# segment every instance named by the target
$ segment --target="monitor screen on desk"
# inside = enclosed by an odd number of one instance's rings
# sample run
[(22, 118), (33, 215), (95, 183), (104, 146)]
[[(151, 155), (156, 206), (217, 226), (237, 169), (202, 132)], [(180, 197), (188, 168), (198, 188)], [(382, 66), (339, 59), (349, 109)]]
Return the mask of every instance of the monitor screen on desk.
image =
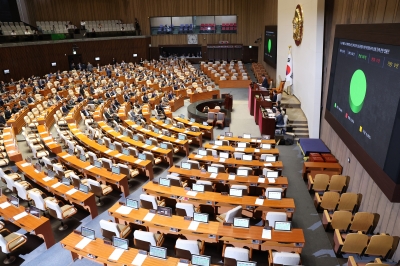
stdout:
[(245, 228), (249, 228), (250, 224), (250, 219), (248, 218), (241, 218), (235, 217), (233, 220), (233, 226), (236, 227)]
[(123, 136), (128, 136), (128, 131), (126, 130), (123, 131)]
[(70, 186), (71, 182), (70, 179), (63, 177), (61, 183), (67, 186)]
[(102, 168), (102, 162), (99, 160), (95, 160), (94, 162), (94, 166), (98, 168)]
[(133, 140), (138, 141), (139, 139), (140, 138), (136, 135), (134, 135), (133, 138)]
[(167, 248), (162, 247), (152, 246), (150, 245), (149, 255), (153, 257), (159, 258), (162, 259), (166, 259), (167, 257)]
[(74, 155), (74, 150), (72, 149), (68, 149), (68, 154), (73, 155)]
[(195, 119), (193, 117), (192, 119), (191, 117), (190, 122), (195, 123)]
[(80, 154), (79, 158), (80, 158), (81, 161), (86, 162), (86, 158), (85, 154)]
[(41, 216), (41, 214), (40, 209), (39, 209), (34, 206), (30, 206), (29, 209), (29, 213), (35, 217), (38, 218), (42, 217)]
[(266, 156), (265, 159), (266, 162), (275, 162), (276, 161), (276, 157), (274, 156)]
[(146, 160), (146, 155), (142, 153), (138, 155), (138, 159), (142, 160), (142, 161)]
[(191, 164), (187, 162), (181, 162), (181, 168), (184, 169), (190, 170), (191, 168)]
[(79, 191), (81, 191), (85, 193), (89, 193), (89, 187), (88, 186), (83, 184), (79, 184)]
[(157, 208), (157, 212), (159, 215), (168, 216), (166, 217), (171, 217), (172, 215), (172, 209), (169, 207), (164, 207), (158, 206)]
[(120, 167), (118, 166), (112, 166), (112, 173), (115, 174), (119, 175), (120, 173)]
[(166, 143), (161, 143), (160, 146), (160, 148), (164, 149), (168, 149), (168, 147)]
[(252, 261), (236, 261), (236, 266), (257, 266), (257, 263)]
[(237, 145), (238, 148), (246, 148), (247, 147), (247, 143), (242, 142), (238, 142)]
[(219, 155), (220, 158), (228, 159), (229, 157), (229, 153), (227, 152), (220, 152)]
[(81, 232), (82, 236), (83, 236), (90, 239), (95, 240), (95, 230), (82, 226), (81, 228)]
[(134, 199), (127, 198), (126, 201), (126, 206), (134, 209), (138, 209), (139, 207), (138, 201), (136, 200), (132, 200)]
[(261, 147), (263, 149), (271, 149), (271, 144), (262, 144)]
[(280, 231), (291, 231), (291, 222), (287, 221), (275, 221), (274, 228), (275, 230)]
[(220, 140), (215, 140), (214, 145), (221, 146), (223, 145), (223, 142)]
[(205, 156), (207, 156), (207, 150), (203, 149), (199, 149), (198, 151), (198, 155)]
[(282, 192), (276, 191), (268, 191), (268, 199), (270, 199), (281, 200), (282, 196)]
[(204, 127), (205, 126), (208, 126), (208, 123), (207, 122), (203, 122)]
[(248, 176), (248, 170), (246, 169), (238, 169), (237, 171), (237, 175), (240, 176)]
[(232, 196), (238, 197), (242, 197), (243, 192), (242, 189), (236, 189), (230, 188), (229, 195)]
[(198, 213), (194, 212), (193, 215), (193, 220), (198, 222), (207, 223), (209, 222), (209, 214), (207, 213)]
[(225, 136), (228, 137), (233, 137), (233, 133), (231, 132), (225, 132)]
[(251, 138), (251, 134), (245, 134), (247, 133), (243, 134), (243, 138), (250, 139)]
[(129, 149), (125, 148), (123, 148), (122, 153), (125, 155), (129, 156), (130, 154), (130, 153)]
[(198, 255), (193, 254), (191, 260), (191, 264), (194, 266), (210, 266), (211, 258), (210, 256)]
[(53, 178), (55, 176), (55, 172), (51, 170), (48, 170), (47, 172), (47, 176), (51, 178)]
[(97, 142), (99, 145), (103, 145), (103, 140), (102, 139), (98, 139)]
[(42, 167), (40, 163), (38, 161), (35, 165), (36, 170), (39, 172), (43, 171), (42, 170)]
[(204, 192), (205, 189), (203, 184), (197, 184), (193, 183), (192, 186), (192, 190), (195, 191), (200, 192)]
[(170, 187), (170, 179), (166, 178), (161, 178), (160, 177), (159, 182), (160, 185)]
[(253, 159), (252, 155), (248, 154), (243, 154), (242, 156), (242, 160), (248, 161), (252, 161)]
[(121, 238), (114, 236), (113, 235), (113, 240), (112, 244), (114, 247), (126, 250), (130, 249), (129, 248), (129, 241), (130, 240)]
[(181, 134), (179, 134), (178, 137), (179, 140), (186, 140), (186, 136)]
[(150, 139), (146, 139), (145, 144), (150, 145), (148, 146), (152, 145), (152, 141)]
[(168, 125), (169, 123), (170, 125), (170, 120), (169, 119), (165, 119), (164, 122), (164, 123)]
[(19, 207), (19, 198), (15, 195), (10, 195), (9, 199), (10, 203), (16, 207)]
[(115, 144), (111, 143), (109, 145), (109, 149), (111, 150), (115, 150), (116, 149)]
[(207, 170), (208, 172), (218, 174), (218, 167), (212, 166), (208, 166)]
[(277, 171), (267, 171), (266, 177), (269, 178), (278, 178), (279, 174), (279, 172)]
[(159, 134), (160, 130), (158, 128), (154, 128), (154, 133), (155, 133)]

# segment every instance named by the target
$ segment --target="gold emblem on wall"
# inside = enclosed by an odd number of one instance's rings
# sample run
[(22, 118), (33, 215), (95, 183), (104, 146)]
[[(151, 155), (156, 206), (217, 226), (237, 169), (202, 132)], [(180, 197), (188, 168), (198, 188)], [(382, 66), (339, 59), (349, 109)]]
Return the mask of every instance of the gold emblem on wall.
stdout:
[(294, 17), (292, 22), (293, 26), (293, 38), (297, 46), (298, 46), (301, 44), (303, 35), (303, 14), (302, 10), (301, 5), (298, 4), (296, 7)]

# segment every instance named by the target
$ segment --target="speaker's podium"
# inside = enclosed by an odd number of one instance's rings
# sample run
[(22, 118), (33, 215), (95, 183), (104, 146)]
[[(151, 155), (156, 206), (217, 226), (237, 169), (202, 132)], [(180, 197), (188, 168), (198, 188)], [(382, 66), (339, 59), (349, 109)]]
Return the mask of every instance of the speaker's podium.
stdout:
[(233, 98), (231, 94), (221, 94), (221, 98), (224, 99), (224, 109), (228, 109), (226, 110), (232, 111), (233, 102)]

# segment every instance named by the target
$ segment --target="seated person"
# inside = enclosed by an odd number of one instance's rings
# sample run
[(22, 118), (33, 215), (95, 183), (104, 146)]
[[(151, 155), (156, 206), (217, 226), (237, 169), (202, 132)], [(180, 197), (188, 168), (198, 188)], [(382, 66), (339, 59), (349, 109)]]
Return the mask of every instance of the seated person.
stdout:
[(29, 106), (28, 105), (28, 103), (23, 99), (21, 99), (19, 103), (21, 107)]
[(14, 105), (12, 109), (12, 113), (14, 114), (18, 113), (19, 109), (17, 105), (18, 104), (14, 104)]
[(109, 108), (105, 108), (104, 110), (104, 114), (107, 120), (109, 121), (113, 120), (117, 122), (118, 123), (120, 123), (120, 120), (118, 116), (117, 115), (117, 114), (111, 112)]
[(209, 107), (207, 106), (205, 106), (202, 111), (204, 113), (208, 113), (209, 111)]
[(7, 105), (5, 112), (5, 119), (8, 120), (11, 118), (12, 114), (11, 108), (8, 106)]
[(148, 103), (149, 101), (149, 100), (146, 94), (143, 96), (143, 103)]
[(1, 111), (0, 114), (0, 126), (5, 126), (6, 124), (6, 120), (4, 114), (5, 113)]
[(91, 112), (88, 111), (88, 107), (86, 105), (81, 111), (82, 114), (87, 118), (92, 118), (92, 116)]
[(30, 93), (27, 99), (27, 101), (30, 105), (31, 104), (35, 102), (35, 99), (33, 98), (31, 93)]
[(67, 115), (69, 111), (68, 106), (67, 108), (67, 104), (68, 103), (64, 102), (61, 108), (61, 110), (63, 114), (63, 115)]

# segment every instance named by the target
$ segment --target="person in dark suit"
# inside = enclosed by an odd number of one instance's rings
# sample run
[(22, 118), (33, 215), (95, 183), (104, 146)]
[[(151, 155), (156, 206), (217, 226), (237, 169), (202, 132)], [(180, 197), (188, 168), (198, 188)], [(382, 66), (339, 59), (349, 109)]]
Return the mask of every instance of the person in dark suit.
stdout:
[(91, 118), (92, 116), (88, 110), (87, 111), (87, 106), (85, 106), (81, 111), (82, 114), (87, 118)]
[(273, 95), (271, 101), (275, 103), (277, 100), (277, 94), (274, 90), (273, 93)]
[(168, 99), (170, 102), (173, 98), (174, 100), (174, 95), (171, 90), (168, 95)]
[(67, 106), (66, 102), (64, 102), (61, 108), (62, 111), (64, 115), (67, 115), (69, 111), (68, 107)]
[(79, 92), (82, 97), (86, 96), (85, 95), (85, 92), (83, 86), (80, 86)]
[(18, 104), (14, 104), (14, 105), (12, 109), (12, 113), (14, 114), (18, 113), (19, 109), (17, 105)]
[(5, 102), (2, 97), (1, 99), (0, 97), (0, 106), (4, 106)]
[(106, 68), (106, 73), (109, 79), (110, 77), (111, 79), (111, 73), (112, 73), (110, 69), (111, 68)]
[(270, 88), (269, 87), (268, 80), (266, 76), (264, 75), (262, 75), (262, 80), (261, 87), (262, 87), (266, 89)]
[(104, 114), (107, 120), (109, 121), (113, 120), (117, 122), (118, 123), (120, 123), (120, 121), (117, 115), (116, 114), (112, 114), (108, 108), (105, 108)]
[(91, 94), (95, 94), (95, 90), (93, 86), (94, 85), (90, 86), (90, 92)]
[(29, 94), (28, 98), (27, 99), (28, 103), (30, 104), (35, 102), (35, 100), (32, 96), (32, 94)]
[(6, 120), (4, 116), (4, 112), (0, 112), (0, 125), (4, 125), (2, 126), (6, 125)]
[(79, 95), (77, 99), (78, 104), (79, 103), (83, 101), (84, 99), (82, 95)]
[(21, 99), (19, 103), (21, 107), (24, 107), (28, 105), (26, 101), (22, 99)]
[(12, 112), (9, 106), (6, 107), (5, 115), (5, 119), (8, 120), (11, 118), (12, 114)]
[(124, 96), (124, 100), (125, 102), (129, 102), (130, 98), (129, 94), (126, 92), (125, 92)]
[(142, 97), (143, 103), (148, 103), (149, 99), (148, 100), (147, 94), (144, 94), (143, 99)]
[(58, 101), (62, 100), (62, 99), (57, 93), (55, 96), (55, 100)]

